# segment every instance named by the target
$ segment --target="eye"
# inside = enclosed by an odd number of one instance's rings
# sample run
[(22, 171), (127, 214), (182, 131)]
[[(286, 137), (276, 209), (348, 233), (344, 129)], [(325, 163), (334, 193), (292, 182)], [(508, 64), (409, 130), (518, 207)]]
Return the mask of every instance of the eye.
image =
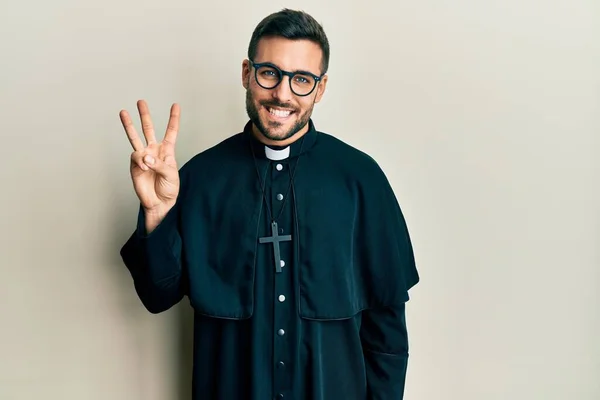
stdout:
[(279, 79), (279, 75), (278, 71), (274, 68), (269, 66), (261, 66), (257, 71), (260, 77), (266, 79), (272, 80), (275, 79)]
[(314, 78), (311, 77), (306, 75), (295, 75), (293, 80), (295, 84), (300, 85), (306, 86), (311, 85), (314, 83)]

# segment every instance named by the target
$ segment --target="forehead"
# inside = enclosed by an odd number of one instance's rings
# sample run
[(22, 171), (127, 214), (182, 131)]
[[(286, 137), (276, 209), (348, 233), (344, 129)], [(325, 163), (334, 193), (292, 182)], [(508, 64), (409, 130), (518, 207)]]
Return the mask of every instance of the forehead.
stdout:
[(269, 62), (275, 64), (280, 68), (288, 71), (301, 70), (309, 71), (319, 75), (321, 70), (322, 53), (320, 45), (312, 41), (303, 39), (297, 40), (292, 40), (279, 37), (265, 37), (259, 41), (255, 58), (255, 62)]

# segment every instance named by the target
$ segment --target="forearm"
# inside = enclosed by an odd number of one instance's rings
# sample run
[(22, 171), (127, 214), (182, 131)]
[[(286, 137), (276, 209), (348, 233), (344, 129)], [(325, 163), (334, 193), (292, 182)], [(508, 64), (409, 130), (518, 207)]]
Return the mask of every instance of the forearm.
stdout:
[(176, 210), (173, 209), (158, 220), (140, 211), (137, 228), (122, 248), (120, 254), (133, 279), (135, 289), (144, 306), (152, 313), (157, 313), (167, 310), (181, 300), (184, 294), (184, 277), (181, 259), (182, 244), (177, 227), (177, 219)]
[(361, 337), (363, 344), (368, 386), (368, 400), (403, 400), (408, 361), (408, 339), (405, 316), (405, 304), (395, 307), (391, 308), (367, 310), (363, 314), (363, 323), (361, 329)]

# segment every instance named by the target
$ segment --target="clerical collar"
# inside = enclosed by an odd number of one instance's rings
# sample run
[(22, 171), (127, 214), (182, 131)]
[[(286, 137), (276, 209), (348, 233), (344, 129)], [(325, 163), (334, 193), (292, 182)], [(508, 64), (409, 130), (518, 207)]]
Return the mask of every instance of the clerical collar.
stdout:
[(288, 158), (290, 154), (290, 146), (288, 146), (281, 148), (276, 148), (265, 145), (264, 148), (265, 154), (267, 158), (271, 160), (276, 161), (282, 160)]
[[(282, 160), (295, 157), (308, 151), (314, 144), (316, 140), (317, 134), (313, 121), (309, 119), (309, 129), (300, 139), (287, 146), (267, 146), (255, 137), (252, 131), (252, 122), (250, 121), (244, 126), (244, 133), (250, 138), (252, 146), (253, 146), (255, 155), (259, 158), (274, 160)], [(305, 143), (302, 145), (302, 140)]]

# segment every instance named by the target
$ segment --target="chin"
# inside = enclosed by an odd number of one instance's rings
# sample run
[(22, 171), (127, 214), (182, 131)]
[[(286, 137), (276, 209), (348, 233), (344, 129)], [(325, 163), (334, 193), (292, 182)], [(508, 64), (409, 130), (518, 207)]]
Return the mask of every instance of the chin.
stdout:
[(272, 141), (280, 141), (278, 142), (284, 141), (288, 139), (295, 134), (291, 131), (290, 127), (282, 127), (274, 128), (268, 124), (261, 129), (261, 130), (262, 135), (266, 138)]
[(271, 140), (278, 141), (283, 141), (293, 136), (297, 131), (296, 127), (298, 120), (297, 122), (296, 116), (292, 114), (288, 117), (286, 121), (279, 121), (275, 120), (269, 116), (264, 117), (260, 119), (261, 125), (261, 133), (267, 138)]

